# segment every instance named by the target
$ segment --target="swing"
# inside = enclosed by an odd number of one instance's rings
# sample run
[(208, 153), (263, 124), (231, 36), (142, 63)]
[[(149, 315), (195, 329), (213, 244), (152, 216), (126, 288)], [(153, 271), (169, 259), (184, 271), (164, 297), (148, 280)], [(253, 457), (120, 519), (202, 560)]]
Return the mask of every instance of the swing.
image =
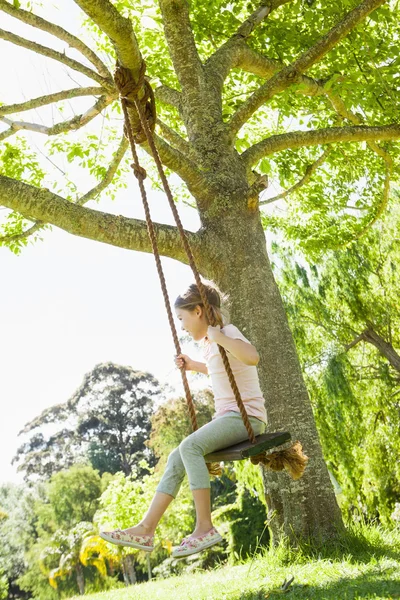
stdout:
[[(124, 116), (124, 132), (129, 141), (134, 161), (131, 166), (138, 181), (145, 213), (147, 226), (162, 290), (168, 318), (177, 355), (182, 354), (176, 330), (160, 258), (154, 225), (151, 218), (144, 182), (146, 171), (140, 166), (135, 144), (147, 141), (153, 156), (185, 250), (197, 284), (209, 324), (215, 327), (215, 321), (188, 241), (181, 222), (153, 137), (156, 122), (154, 94), (150, 85), (145, 77), (146, 63), (142, 61), (138, 82), (133, 81), (130, 71), (117, 63), (114, 79), (120, 94), (122, 108)], [(288, 447), (291, 437), (289, 432), (266, 433), (256, 437), (252, 428), (236, 383), (224, 347), (218, 346), (236, 401), (248, 434), (248, 440), (206, 455), (205, 458), (210, 474), (217, 475), (221, 474), (220, 465), (213, 462), (242, 460), (249, 457), (253, 464), (261, 463), (268, 468), (275, 471), (287, 470), (293, 479), (299, 479), (303, 474), (308, 458), (303, 454), (301, 445), (298, 441)], [(182, 367), (181, 374), (193, 431), (198, 429), (196, 414), (185, 371)], [(128, 111), (129, 106), (135, 108), (140, 120), (140, 126), (134, 131)], [(140, 89), (144, 89), (144, 96), (139, 99), (138, 94)], [(276, 447), (282, 447), (277, 451), (270, 451)]]

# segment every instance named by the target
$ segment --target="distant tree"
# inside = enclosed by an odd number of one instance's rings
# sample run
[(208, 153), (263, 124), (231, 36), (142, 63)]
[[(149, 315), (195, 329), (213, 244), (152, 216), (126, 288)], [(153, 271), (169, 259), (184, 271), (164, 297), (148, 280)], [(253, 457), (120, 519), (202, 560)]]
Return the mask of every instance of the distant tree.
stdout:
[(390, 516), (400, 495), (400, 401), (400, 318), (399, 303), (400, 281), (400, 243), (398, 235), (400, 223), (400, 211), (397, 200), (393, 199), (381, 221), (373, 226), (362, 239), (345, 249), (327, 253), (325, 258), (316, 263), (282, 245), (274, 248), (276, 263), (275, 269), (312, 401), (325, 456), (331, 469), (338, 478), (344, 493), (344, 507), (359, 511), (367, 518), (377, 518), (386, 523), (390, 523)]
[[(83, 567), (80, 556), (84, 539), (93, 534), (93, 527), (92, 523), (83, 522), (78, 524), (67, 533), (60, 531), (55, 534), (51, 543), (41, 553), (41, 562), (43, 569), (47, 570), (45, 564), (47, 559), (56, 559), (59, 564), (55, 567), (48, 571), (49, 584), (56, 590), (58, 586), (57, 579), (71, 576), (76, 578), (78, 588), (81, 595), (85, 594), (85, 580)], [(102, 575), (106, 576), (106, 566), (103, 560), (98, 560), (94, 563)]]
[(25, 595), (17, 585), (17, 579), (25, 571), (25, 553), (37, 538), (35, 523), (37, 519), (34, 510), (35, 496), (22, 485), (9, 483), (0, 485), (0, 575), (2, 571), (11, 597), (25, 598)]
[(102, 577), (106, 577), (106, 567), (103, 560), (81, 560), (80, 554), (86, 537), (93, 536), (96, 532), (92, 521), (99, 504), (99, 499), (108, 482), (107, 474), (102, 477), (90, 465), (74, 465), (68, 470), (55, 473), (47, 484), (41, 485), (42, 491), (34, 506), (37, 534), (35, 541), (30, 547), (25, 557), (28, 566), (18, 582), (24, 590), (29, 591), (39, 598), (52, 598), (51, 587), (72, 593), (78, 591), (82, 594), (85, 588), (85, 578), (93, 581), (97, 569)]
[(65, 531), (69, 531), (73, 527), (82, 521), (91, 522), (99, 504), (99, 499), (103, 490), (102, 480), (98, 472), (88, 465), (74, 465), (68, 469), (54, 474), (51, 479), (45, 487), (46, 500), (36, 504), (36, 513), (38, 517), (38, 529), (39, 535), (46, 533), (54, 533), (61, 528)]
[[(154, 399), (162, 393), (157, 380), (150, 374), (110, 363), (96, 365), (93, 370), (86, 374), (81, 385), (68, 401), (51, 407), (25, 426), (20, 433), (26, 434), (40, 430), (19, 448), (12, 462), (19, 462), (18, 471), (24, 471), (27, 482), (34, 476), (47, 480), (52, 474), (69, 467), (76, 462), (90, 462), (101, 474), (105, 472), (113, 473), (121, 471), (129, 475), (133, 465), (138, 464), (144, 457), (148, 462), (153, 463), (152, 452), (144, 445), (150, 433)], [(58, 430), (47, 437), (42, 432), (49, 424), (53, 429), (58, 426)]]
[(0, 571), (0, 600), (3, 600), (7, 598), (8, 594), (8, 584), (6, 576), (3, 574), (1, 570)]

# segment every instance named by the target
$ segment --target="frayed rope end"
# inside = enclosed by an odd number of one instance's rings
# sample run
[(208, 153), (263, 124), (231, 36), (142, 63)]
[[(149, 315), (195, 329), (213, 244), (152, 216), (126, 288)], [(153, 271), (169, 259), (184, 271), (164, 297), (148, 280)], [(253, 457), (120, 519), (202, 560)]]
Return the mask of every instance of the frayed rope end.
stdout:
[(250, 458), (253, 464), (262, 464), (268, 469), (276, 472), (284, 470), (285, 468), (294, 481), (300, 479), (304, 473), (307, 464), (309, 459), (303, 452), (301, 443), (297, 441), (290, 447), (280, 451), (275, 451), (269, 454), (263, 453)]

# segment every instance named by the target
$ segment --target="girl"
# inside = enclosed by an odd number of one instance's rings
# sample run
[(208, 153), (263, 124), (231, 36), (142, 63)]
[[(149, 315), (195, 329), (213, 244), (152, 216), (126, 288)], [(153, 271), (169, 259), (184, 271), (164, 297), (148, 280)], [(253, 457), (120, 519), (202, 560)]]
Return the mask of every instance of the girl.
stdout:
[(184, 294), (175, 300), (176, 315), (184, 330), (196, 341), (203, 340), (203, 350), (205, 362), (196, 362), (183, 353), (175, 358), (176, 365), (181, 369), (210, 374), (216, 410), (213, 420), (190, 435), (169, 455), (166, 468), (147, 513), (139, 524), (128, 529), (100, 533), (101, 537), (110, 542), (149, 551), (153, 550), (154, 532), (163, 514), (178, 492), (185, 475), (187, 473), (196, 511), (196, 528), (190, 536), (183, 539), (179, 547), (174, 549), (172, 556), (182, 557), (199, 552), (220, 542), (223, 538), (212, 525), (210, 495), (210, 479), (204, 456), (214, 451), (246, 440), (248, 436), (234, 396), (218, 348), (218, 344), (226, 349), (228, 358), (251, 424), (256, 436), (264, 433), (267, 420), (263, 397), (260, 389), (257, 371), (259, 356), (255, 348), (233, 324), (224, 324), (219, 293), (213, 286), (205, 285), (205, 291), (217, 325), (213, 327), (209, 325), (197, 285), (193, 283)]

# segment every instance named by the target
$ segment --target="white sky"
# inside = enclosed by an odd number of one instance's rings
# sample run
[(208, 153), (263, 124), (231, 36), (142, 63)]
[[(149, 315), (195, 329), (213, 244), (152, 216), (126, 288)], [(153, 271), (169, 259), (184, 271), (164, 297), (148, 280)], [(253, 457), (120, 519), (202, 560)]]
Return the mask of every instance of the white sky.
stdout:
[[(180, 376), (173, 363), (174, 350), (153, 256), (121, 249), (73, 236), (54, 227), (52, 232), (44, 232), (44, 242), (32, 243), (17, 257), (6, 248), (0, 247), (1, 288), (0, 299), (0, 401), (2, 410), (0, 424), (0, 482), (23, 480), (10, 462), (24, 439), (17, 434), (25, 424), (51, 405), (65, 402), (80, 384), (85, 373), (101, 362), (110, 361), (153, 373), (162, 382), (180, 387)], [(7, 88), (0, 91), (0, 101), (4, 103), (18, 102), (54, 91), (75, 86), (65, 66), (0, 40), (0, 81), (7, 81)], [(133, 177), (130, 192), (119, 192), (116, 201), (105, 199), (98, 205), (91, 203), (86, 205), (104, 211), (143, 219), (141, 201)], [(193, 281), (191, 270), (177, 261), (163, 259), (171, 301)], [(64, 3), (62, 12), (46, 5), (46, 18), (62, 25), (73, 33), (77, 32), (78, 8), (70, 1)], [(62, 45), (46, 34), (36, 33), (0, 12), (1, 27), (23, 36), (29, 30), (31, 39), (62, 50)], [(173, 224), (167, 200), (160, 193), (150, 192), (150, 203), (154, 220)], [(195, 231), (199, 225), (197, 212), (181, 205), (179, 209), (184, 227)], [(57, 110), (36, 112), (36, 121), (50, 125)], [(42, 147), (47, 138), (39, 134), (26, 134), (32, 143)], [(35, 113), (25, 114), (19, 118), (34, 121)], [(74, 79), (84, 83), (85, 78), (73, 73)], [(100, 127), (100, 117), (94, 127)], [(13, 136), (6, 141), (13, 142)]]

